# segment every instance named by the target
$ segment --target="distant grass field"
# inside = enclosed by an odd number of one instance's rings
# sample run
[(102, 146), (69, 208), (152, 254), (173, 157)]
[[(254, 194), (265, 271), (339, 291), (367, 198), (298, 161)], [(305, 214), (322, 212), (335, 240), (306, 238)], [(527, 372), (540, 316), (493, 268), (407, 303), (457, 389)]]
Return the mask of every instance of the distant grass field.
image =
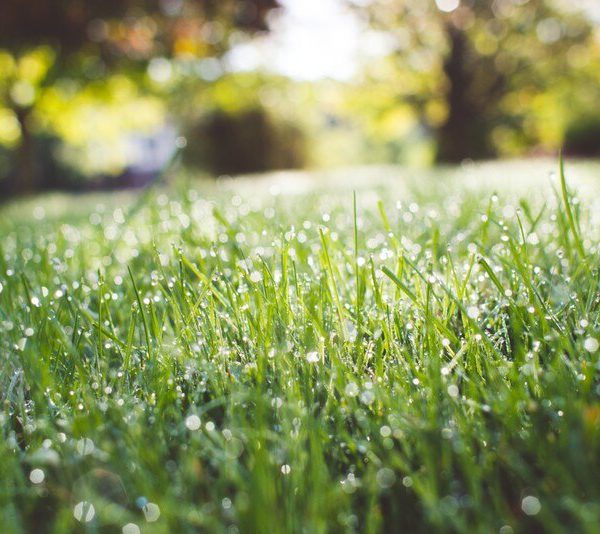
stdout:
[(474, 166), (421, 173), (389, 169), (336, 172), (334, 177), (295, 175), (189, 187), (181, 184), (136, 195), (50, 196), (7, 205), (0, 212), (0, 525), (2, 532), (306, 532), (598, 532), (600, 528), (600, 167), (568, 164), (565, 183), (554, 161), (531, 164)]

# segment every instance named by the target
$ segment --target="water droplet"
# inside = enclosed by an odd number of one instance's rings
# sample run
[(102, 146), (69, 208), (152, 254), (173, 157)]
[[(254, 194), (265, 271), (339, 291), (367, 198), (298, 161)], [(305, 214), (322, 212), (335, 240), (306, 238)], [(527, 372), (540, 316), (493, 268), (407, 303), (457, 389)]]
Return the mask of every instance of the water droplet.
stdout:
[(541, 504), (538, 498), (533, 496), (527, 496), (522, 499), (521, 507), (524, 513), (529, 516), (535, 516), (540, 512), (541, 508)]
[(285, 475), (288, 475), (291, 471), (291, 466), (287, 464), (283, 464), (281, 467), (281, 473)]
[(392, 431), (390, 427), (386, 425), (383, 425), (380, 429), (380, 433), (382, 437), (389, 437), (392, 433)]
[(346, 385), (345, 390), (345, 394), (350, 397), (356, 397), (359, 393), (359, 389), (358, 385), (354, 382), (351, 382)]
[(159, 519), (160, 515), (160, 509), (158, 505), (154, 503), (149, 502), (143, 507), (143, 511), (145, 518), (147, 522), (155, 522)]
[(140, 530), (139, 526), (134, 523), (128, 523), (122, 527), (122, 533), (125, 534), (140, 534), (141, 530)]
[(84, 523), (91, 522), (95, 515), (95, 510), (94, 506), (90, 503), (86, 501), (81, 501), (75, 505), (73, 511), (73, 515), (77, 521)]
[(375, 399), (375, 396), (373, 392), (369, 390), (366, 390), (361, 393), (360, 398), (360, 399), (364, 404), (369, 405), (373, 403)]
[(45, 477), (44, 471), (42, 469), (36, 468), (31, 471), (29, 477), (30, 481), (34, 484), (40, 484), (44, 481)]
[(319, 360), (319, 356), (318, 352), (314, 351), (310, 352), (306, 355), (307, 362), (308, 361), (310, 363), (317, 363)]
[(83, 438), (78, 441), (76, 447), (78, 453), (83, 456), (92, 454), (95, 448), (94, 442), (88, 438)]
[(467, 314), (469, 318), (473, 319), (477, 319), (480, 315), (480, 311), (478, 307), (476, 306), (470, 306), (467, 310)]
[(595, 338), (591, 337), (589, 337), (584, 341), (584, 346), (585, 350), (591, 353), (595, 352), (599, 349), (600, 345), (599, 341)]
[(199, 429), (201, 425), (201, 421), (199, 417), (196, 415), (191, 415), (186, 418), (185, 423), (186, 426), (189, 430), (194, 431)]
[(391, 487), (394, 483), (396, 478), (394, 471), (388, 468), (383, 468), (377, 471), (376, 478), (377, 482), (380, 487), (384, 489)]

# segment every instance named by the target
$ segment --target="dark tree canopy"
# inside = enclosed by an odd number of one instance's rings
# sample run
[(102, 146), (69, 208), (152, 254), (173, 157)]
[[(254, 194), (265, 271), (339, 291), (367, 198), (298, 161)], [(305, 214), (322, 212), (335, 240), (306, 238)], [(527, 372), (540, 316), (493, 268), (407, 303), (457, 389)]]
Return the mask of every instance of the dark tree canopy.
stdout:
[(279, 6), (277, 0), (32, 0), (25, 5), (21, 0), (3, 0), (0, 6), (0, 48), (16, 51), (43, 44), (57, 47), (61, 53), (69, 53), (93, 44), (111, 44), (117, 49), (128, 51), (125, 45), (128, 41), (132, 51), (141, 56), (147, 56), (156, 50), (156, 46), (162, 47), (162, 51), (173, 52), (178, 38), (184, 37), (195, 42), (206, 41), (207, 33), (202, 31), (203, 25), (217, 20), (226, 28), (239, 28), (246, 31), (263, 31), (267, 29), (266, 18), (269, 11)]

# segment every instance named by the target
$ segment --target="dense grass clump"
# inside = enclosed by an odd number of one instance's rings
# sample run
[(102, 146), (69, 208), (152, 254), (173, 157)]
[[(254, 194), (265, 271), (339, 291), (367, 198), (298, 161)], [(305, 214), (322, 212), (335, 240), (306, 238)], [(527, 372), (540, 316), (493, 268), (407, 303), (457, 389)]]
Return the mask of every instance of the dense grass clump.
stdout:
[(597, 532), (600, 525), (599, 207), (592, 197), (574, 198), (558, 175), (526, 200), (505, 189), (495, 194), (469, 188), (459, 180), (425, 179), (402, 186), (386, 181), (353, 194), (349, 186), (280, 193), (259, 183), (151, 191), (137, 200), (88, 197), (40, 200), (4, 208), (0, 249), (0, 432), (0, 520), (3, 532), (237, 532), (520, 532), (549, 531)]

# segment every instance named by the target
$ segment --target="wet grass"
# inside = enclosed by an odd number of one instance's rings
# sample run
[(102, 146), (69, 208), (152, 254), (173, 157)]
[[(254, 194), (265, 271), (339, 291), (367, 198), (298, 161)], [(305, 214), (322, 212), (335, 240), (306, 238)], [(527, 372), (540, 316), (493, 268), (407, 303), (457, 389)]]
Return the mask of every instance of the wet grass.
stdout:
[(4, 532), (255, 532), (559, 532), (597, 532), (600, 525), (600, 354), (599, 281), (600, 207), (593, 194), (576, 196), (558, 172), (525, 196), (510, 186), (497, 193), (432, 176), (403, 183), (375, 181), (373, 187), (322, 186), (286, 191), (257, 182), (151, 191), (141, 200), (92, 196), (42, 199), (10, 206), (0, 213), (0, 402), (0, 522)]

